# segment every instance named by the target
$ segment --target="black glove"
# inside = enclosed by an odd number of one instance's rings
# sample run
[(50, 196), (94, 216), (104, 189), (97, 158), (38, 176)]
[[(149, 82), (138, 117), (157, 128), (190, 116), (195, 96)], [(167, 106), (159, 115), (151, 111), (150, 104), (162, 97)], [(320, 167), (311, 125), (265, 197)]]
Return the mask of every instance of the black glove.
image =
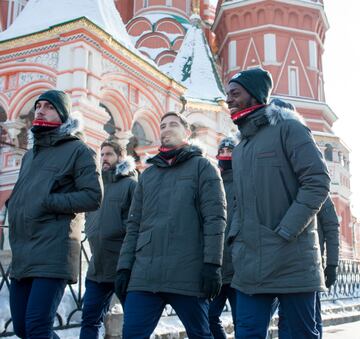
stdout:
[(324, 271), (325, 277), (325, 284), (327, 288), (328, 288), (334, 284), (336, 280), (337, 275), (336, 272), (337, 266), (333, 265), (327, 265)]
[(121, 299), (121, 297), (125, 295), (127, 290), (128, 285), (130, 280), (131, 271), (128, 269), (120, 269), (116, 274), (115, 283), (115, 293), (119, 299), (120, 301)]
[(222, 284), (221, 270), (220, 266), (214, 264), (206, 263), (205, 263), (203, 267), (202, 273), (203, 281), (203, 290), (205, 294), (208, 299), (212, 299), (216, 297), (220, 292)]

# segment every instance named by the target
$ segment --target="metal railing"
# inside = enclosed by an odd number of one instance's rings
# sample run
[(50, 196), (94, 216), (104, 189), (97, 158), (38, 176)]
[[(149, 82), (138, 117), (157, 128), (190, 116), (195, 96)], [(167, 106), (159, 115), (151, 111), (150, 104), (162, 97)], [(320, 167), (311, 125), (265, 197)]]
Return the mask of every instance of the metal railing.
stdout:
[[(59, 307), (64, 303), (71, 304), (69, 309), (65, 312), (58, 312), (56, 318), (55, 329), (66, 329), (80, 326), (80, 317), (77, 317), (76, 314), (81, 314), (84, 290), (85, 273), (89, 262), (90, 254), (85, 234), (81, 243), (81, 251), (79, 265), (79, 271), (80, 273), (78, 283), (73, 285), (68, 285), (65, 292), (66, 298), (63, 298), (62, 302)], [(331, 301), (339, 300), (343, 299), (360, 298), (360, 261), (348, 260), (341, 260), (338, 267), (338, 272), (337, 281), (333, 287), (327, 292), (322, 294), (322, 300)], [(8, 308), (9, 312), (5, 319), (0, 319), (0, 337), (5, 337), (13, 335), (11, 327), (11, 318), (9, 306), (1, 304), (1, 300), (8, 302), (8, 298), (10, 286), (10, 281), (9, 276), (11, 263), (4, 263), (2, 254), (6, 253), (6, 251), (1, 251), (5, 232), (9, 228), (6, 226), (0, 226), (0, 305), (3, 310)], [(164, 312), (168, 317), (177, 314), (171, 307), (167, 306)], [(230, 311), (229, 306), (227, 305), (224, 311)], [(3, 311), (0, 310), (0, 316)]]

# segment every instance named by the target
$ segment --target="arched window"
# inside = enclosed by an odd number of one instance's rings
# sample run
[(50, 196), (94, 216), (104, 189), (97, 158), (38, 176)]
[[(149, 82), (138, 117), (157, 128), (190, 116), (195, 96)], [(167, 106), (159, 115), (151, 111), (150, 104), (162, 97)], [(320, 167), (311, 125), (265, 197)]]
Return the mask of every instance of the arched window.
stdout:
[(121, 130), (120, 128), (116, 127), (114, 119), (112, 114), (108, 107), (106, 106), (102, 103), (100, 103), (100, 107), (104, 108), (106, 112), (107, 112), (109, 116), (109, 120), (106, 123), (103, 128), (110, 136), (114, 136), (116, 133), (116, 132)]
[(139, 122), (135, 121), (132, 128), (132, 133), (136, 139), (137, 143), (137, 145), (142, 146), (146, 146), (151, 144), (151, 141), (146, 138), (146, 134), (144, 129), (142, 125)]
[(325, 147), (324, 155), (325, 159), (329, 161), (333, 161), (333, 149), (332, 145), (328, 144), (326, 144)]

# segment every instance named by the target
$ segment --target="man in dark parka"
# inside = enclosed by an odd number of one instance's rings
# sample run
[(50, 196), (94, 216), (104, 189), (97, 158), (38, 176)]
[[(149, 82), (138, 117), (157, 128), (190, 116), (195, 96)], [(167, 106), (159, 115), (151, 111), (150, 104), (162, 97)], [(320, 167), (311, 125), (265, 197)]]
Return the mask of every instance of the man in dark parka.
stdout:
[[(215, 339), (226, 339), (227, 337), (220, 318), (221, 315), (227, 300), (230, 302), (231, 309), (234, 327), (235, 329), (236, 318), (235, 314), (236, 308), (236, 290), (230, 286), (231, 281), (234, 274), (231, 256), (231, 247), (225, 240), (224, 247), (222, 270), (222, 285), (220, 293), (210, 302), (209, 311), (209, 315), (210, 329)], [(233, 177), (232, 168), (232, 152), (236, 145), (235, 139), (231, 137), (227, 137), (222, 139), (218, 147), (218, 152), (217, 156), (219, 169), (220, 169), (225, 191), (227, 204), (227, 224), (225, 232), (225, 239), (228, 235), (232, 219), (234, 204)]]
[[(85, 283), (86, 289), (84, 297), (82, 315), (82, 324), (80, 334), (80, 339), (95, 339), (99, 337), (99, 331), (109, 307), (114, 291), (114, 284), (116, 272), (116, 267), (122, 245), (126, 232), (126, 223), (131, 202), (137, 179), (134, 159), (126, 154), (126, 150), (116, 140), (105, 140), (101, 146), (102, 179), (104, 186), (104, 196), (100, 209), (86, 214), (85, 230), (90, 246), (92, 255), (89, 266)], [(119, 298), (123, 305), (125, 294)]]
[(218, 169), (204, 156), (198, 147), (187, 144), (190, 133), (187, 121), (178, 113), (170, 112), (161, 117), (160, 132), (161, 143), (160, 152), (148, 161), (151, 165), (142, 173), (135, 191), (129, 214), (127, 233), (120, 254), (116, 284), (117, 295), (128, 291), (125, 301), (123, 339), (149, 338), (156, 326), (166, 304), (171, 304), (185, 327), (189, 338), (212, 338), (208, 320), (208, 299), (217, 296), (221, 286), (221, 277), (220, 268), (222, 260), (224, 233), (226, 221), (226, 204), (223, 186)]
[[(330, 196), (328, 196), (316, 217), (318, 233), (322, 259), (322, 263), (325, 268), (324, 272), (325, 278), (325, 284), (328, 289), (336, 282), (336, 270), (338, 265), (340, 240), (339, 223), (335, 208)], [(286, 315), (280, 308), (278, 313), (279, 315), (279, 338), (291, 338), (286, 319)], [(320, 292), (317, 292), (316, 297), (316, 327), (320, 334), (320, 338), (322, 338), (322, 328), (321, 305)], [(288, 110), (295, 111), (295, 107), (290, 103), (277, 98), (276, 98), (271, 101), (271, 103), (281, 108), (285, 112)], [(278, 302), (273, 305), (273, 313), (275, 313), (278, 303)], [(325, 259), (325, 246), (326, 248), (326, 264)]]
[(70, 116), (71, 98), (63, 91), (51, 90), (42, 94), (35, 102), (35, 118), (32, 129), (34, 140), (33, 148), (24, 155), (18, 179), (8, 202), (10, 239), (12, 254), (10, 298), (10, 307), (15, 334), (22, 338), (50, 338), (57, 337), (52, 330), (53, 321), (67, 283), (76, 283), (78, 275), (81, 233), (82, 226), (80, 213), (97, 209), (100, 205), (102, 195), (95, 153), (72, 133), (75, 127), (74, 121)]
[(242, 139), (233, 152), (233, 177), (236, 200), (236, 205), (228, 241), (233, 241), (233, 254), (234, 276), (231, 285), (237, 289), (236, 326), (236, 338), (265, 338), (270, 319), (272, 302), (277, 297), (287, 317), (292, 337), (299, 339), (319, 338), (315, 320), (315, 300), (316, 292), (325, 290), (323, 271), (321, 267), (321, 253), (314, 219), (328, 195), (330, 180), (326, 165), (310, 131), (295, 112), (283, 112), (275, 107), (267, 104), (272, 87), (272, 79), (269, 73), (260, 68), (256, 68), (239, 72), (230, 80), (227, 90), (227, 101), (233, 121), (238, 127)]

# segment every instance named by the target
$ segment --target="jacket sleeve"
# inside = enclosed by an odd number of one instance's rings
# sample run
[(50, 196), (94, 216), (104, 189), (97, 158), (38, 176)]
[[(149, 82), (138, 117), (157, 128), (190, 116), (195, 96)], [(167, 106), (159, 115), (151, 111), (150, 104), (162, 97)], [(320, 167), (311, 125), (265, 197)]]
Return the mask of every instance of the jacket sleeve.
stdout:
[(233, 209), (233, 216), (231, 222), (230, 226), (229, 224), (230, 229), (229, 229), (227, 237), (225, 240), (229, 246), (230, 245), (231, 245), (235, 239), (238, 234), (240, 230), (240, 219), (239, 210), (237, 207), (237, 202), (236, 198), (234, 198)]
[(339, 223), (335, 208), (333, 202), (329, 196), (322, 207), (317, 216), (318, 220), (318, 228), (321, 228), (323, 234), (323, 238), (326, 248), (327, 265), (332, 265), (337, 266), (339, 258)]
[(275, 230), (278, 234), (287, 240), (290, 241), (302, 233), (312, 220), (320, 209), (327, 196), (329, 191), (330, 179), (326, 165), (309, 129), (298, 121), (293, 120), (289, 120), (284, 125), (281, 131), (282, 143), (286, 156), (298, 181), (298, 191), (296, 196), (286, 213)]
[(102, 189), (99, 172), (96, 165), (96, 154), (90, 149), (84, 146), (78, 153), (74, 162), (73, 175), (74, 187), (74, 191), (65, 193), (60, 192), (58, 193), (51, 193), (44, 202), (46, 208), (56, 213), (63, 213), (67, 214), (92, 211), (98, 209), (100, 206), (102, 198)]
[(199, 185), (198, 198), (201, 217), (203, 226), (204, 246), (204, 263), (209, 263), (218, 265), (222, 264), (224, 233), (226, 225), (226, 202), (223, 184), (218, 170), (207, 160), (200, 170), (199, 177)]
[(135, 259), (135, 254), (139, 231), (142, 213), (142, 200), (143, 194), (142, 181), (140, 177), (139, 183), (136, 185), (130, 208), (127, 223), (125, 239), (121, 248), (119, 259), (118, 258), (117, 271), (123, 269), (127, 269), (131, 270)]

